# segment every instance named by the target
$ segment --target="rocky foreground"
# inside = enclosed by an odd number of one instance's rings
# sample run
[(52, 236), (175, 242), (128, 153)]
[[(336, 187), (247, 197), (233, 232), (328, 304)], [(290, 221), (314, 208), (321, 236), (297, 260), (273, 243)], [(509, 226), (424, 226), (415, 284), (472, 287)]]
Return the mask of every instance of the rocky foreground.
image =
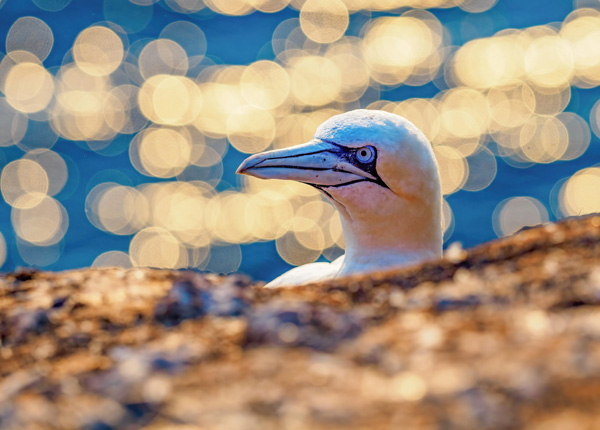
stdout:
[(465, 429), (592, 430), (600, 428), (600, 216), (592, 216), (521, 231), (517, 235), (465, 251), (451, 248), (445, 259), (405, 270), (284, 290), (264, 290), (240, 276), (222, 277), (195, 273), (144, 269), (81, 270), (61, 273), (21, 272), (0, 277), (0, 429), (114, 429), (181, 430), (204, 429), (369, 429), (444, 430)]

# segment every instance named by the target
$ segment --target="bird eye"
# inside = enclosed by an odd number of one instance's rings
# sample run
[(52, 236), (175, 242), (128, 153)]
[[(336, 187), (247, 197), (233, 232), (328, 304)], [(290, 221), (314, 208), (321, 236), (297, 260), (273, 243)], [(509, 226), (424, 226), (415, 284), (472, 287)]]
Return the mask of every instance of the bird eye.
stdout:
[(359, 148), (356, 153), (356, 157), (359, 162), (364, 164), (369, 163), (373, 161), (375, 157), (375, 150), (376, 149), (371, 146), (364, 146), (366, 147)]

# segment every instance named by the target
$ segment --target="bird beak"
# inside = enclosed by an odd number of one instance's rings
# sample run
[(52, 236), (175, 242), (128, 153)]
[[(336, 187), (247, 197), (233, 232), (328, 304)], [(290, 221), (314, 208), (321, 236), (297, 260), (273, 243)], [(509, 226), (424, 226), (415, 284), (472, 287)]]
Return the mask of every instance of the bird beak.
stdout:
[(285, 149), (269, 151), (253, 155), (246, 159), (238, 168), (236, 173), (249, 175), (264, 179), (284, 179), (293, 180), (319, 186), (338, 186), (363, 180), (377, 181), (378, 179), (370, 173), (349, 162), (348, 149), (342, 146), (317, 139), (310, 142)]

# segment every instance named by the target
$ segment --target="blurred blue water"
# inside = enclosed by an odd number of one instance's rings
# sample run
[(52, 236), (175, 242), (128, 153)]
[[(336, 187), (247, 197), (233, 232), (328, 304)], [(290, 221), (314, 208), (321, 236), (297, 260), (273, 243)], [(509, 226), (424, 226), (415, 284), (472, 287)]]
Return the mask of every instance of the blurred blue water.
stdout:
[[(128, 176), (134, 185), (153, 180), (140, 174), (132, 167), (126, 151), (114, 157), (106, 157), (84, 149), (76, 143), (60, 139), (53, 149), (66, 159), (69, 165), (69, 178), (66, 186), (57, 197), (69, 213), (70, 226), (64, 238), (61, 258), (46, 269), (59, 270), (89, 266), (97, 255), (108, 250), (127, 250), (131, 238), (106, 234), (95, 228), (87, 219), (84, 210), (85, 197), (92, 186), (103, 181), (96, 173), (108, 169), (116, 169)], [(557, 181), (574, 173), (581, 168), (597, 163), (600, 159), (600, 148), (597, 137), (593, 135), (591, 146), (578, 160), (533, 166), (525, 169), (513, 168), (498, 158), (498, 174), (492, 185), (480, 192), (459, 191), (448, 198), (455, 215), (455, 229), (450, 241), (460, 241), (467, 247), (495, 238), (491, 222), (493, 210), (500, 201), (508, 197), (519, 195), (535, 197), (549, 209), (550, 191)], [(254, 13), (244, 17), (228, 17), (204, 11), (194, 15), (177, 14), (156, 3), (150, 24), (141, 32), (129, 35), (130, 45), (139, 39), (149, 37), (156, 38), (165, 25), (176, 20), (189, 20), (197, 24), (205, 33), (208, 44), (207, 55), (217, 62), (227, 64), (247, 64), (256, 60), (261, 48), (270, 42), (273, 32), (279, 23), (288, 18), (298, 17), (298, 11), (289, 9), (273, 14)], [(524, 0), (502, 0), (489, 11), (481, 14), (469, 14), (457, 8), (431, 10), (450, 31), (454, 44), (459, 45), (473, 38), (489, 36), (504, 28), (521, 28), (563, 20), (573, 8), (570, 1)], [(54, 48), (44, 63), (47, 68), (58, 66), (80, 31), (90, 25), (103, 20), (102, 0), (75, 0), (61, 12), (43, 12), (29, 0), (9, 0), (0, 11), (0, 46), (4, 47), (7, 32), (14, 21), (23, 16), (35, 16), (41, 18), (53, 29), (55, 40)], [(248, 274), (257, 279), (269, 279), (290, 268), (277, 254), (274, 243), (257, 243), (242, 246), (243, 257), (240, 271)], [(0, 230), (7, 240), (8, 256), (1, 270), (8, 271), (24, 264), (18, 253), (10, 220), (10, 207), (2, 201), (0, 205)], [(592, 106), (600, 96), (599, 89), (582, 90), (573, 88), (571, 101), (566, 110), (577, 113), (587, 120)], [(432, 84), (422, 87), (400, 87), (382, 94), (382, 98), (397, 101), (412, 97), (430, 97), (440, 91)], [(224, 163), (223, 183), (218, 188), (240, 187), (240, 180), (234, 173), (236, 166), (247, 156), (230, 148)], [(0, 161), (4, 164), (21, 157), (24, 153), (16, 147), (0, 148)], [(348, 34), (357, 35), (365, 19), (359, 14), (352, 16)], [(477, 29), (477, 33), (466, 33), (460, 29), (467, 22)], [(131, 137), (124, 136), (123, 148)], [(393, 15), (388, 12), (376, 15)]]

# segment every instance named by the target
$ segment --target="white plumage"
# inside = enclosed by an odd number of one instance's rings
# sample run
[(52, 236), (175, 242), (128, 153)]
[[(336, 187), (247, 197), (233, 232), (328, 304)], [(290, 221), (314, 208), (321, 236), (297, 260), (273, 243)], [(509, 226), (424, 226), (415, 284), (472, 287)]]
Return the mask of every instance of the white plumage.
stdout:
[(237, 172), (267, 179), (284, 179), (300, 181), (314, 186), (321, 190), (340, 212), (347, 253), (331, 263), (314, 263), (294, 268), (269, 283), (266, 287), (292, 286), (360, 273), (365, 273), (409, 265), (428, 259), (442, 257), (441, 198), (439, 173), (430, 143), (421, 131), (406, 119), (388, 112), (368, 110), (356, 110), (333, 117), (319, 126), (311, 142), (285, 149), (255, 154), (244, 161)]

